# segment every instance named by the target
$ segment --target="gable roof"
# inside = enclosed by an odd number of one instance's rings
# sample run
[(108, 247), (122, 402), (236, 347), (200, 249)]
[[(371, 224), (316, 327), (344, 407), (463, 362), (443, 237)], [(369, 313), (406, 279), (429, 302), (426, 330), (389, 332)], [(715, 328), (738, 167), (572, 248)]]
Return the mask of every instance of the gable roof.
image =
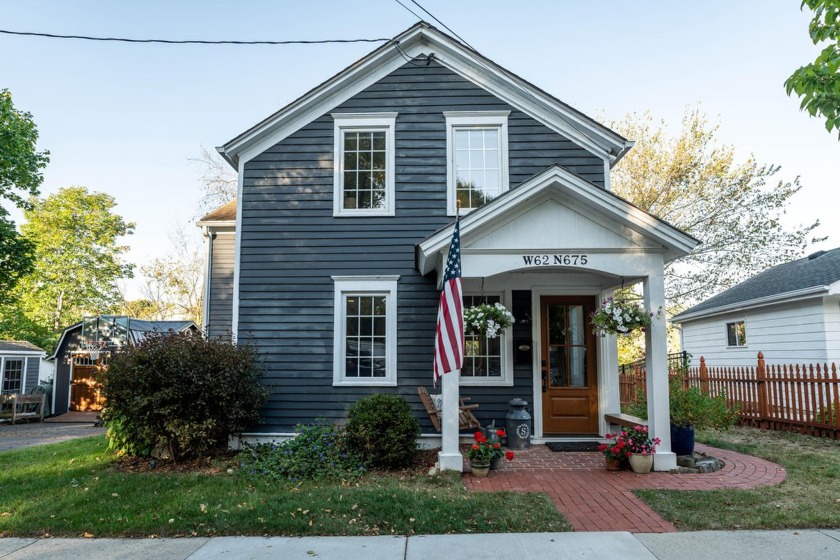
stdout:
[(236, 217), (236, 198), (210, 212), (201, 218), (197, 223), (198, 226), (207, 225), (213, 225), (223, 223), (235, 223)]
[(424, 55), (490, 92), (613, 165), (633, 146), (632, 142), (511, 72), (503, 68), (467, 46), (425, 22), (420, 22), (275, 113), (218, 148), (219, 153), (236, 169), (241, 162), (249, 160), (403, 65), (409, 60)]
[[(132, 318), (128, 318), (128, 333), (132, 343), (136, 343), (142, 341), (150, 332), (158, 332), (165, 333), (171, 331), (178, 333), (182, 332), (191, 331), (197, 332), (199, 330), (196, 324), (192, 321), (149, 321)], [(53, 360), (56, 356), (67, 334), (76, 329), (81, 329), (83, 322), (79, 322), (64, 329), (58, 342), (52, 352), (46, 359)], [(115, 316), (101, 315), (98, 317), (108, 319), (115, 318)]]
[(0, 340), (0, 352), (15, 352), (30, 353), (34, 352), (41, 353), (45, 353), (45, 351), (39, 347), (27, 341), (18, 341)]
[(675, 316), (672, 320), (678, 322), (695, 319), (748, 307), (752, 307), (812, 296), (829, 292), (832, 285), (840, 280), (840, 247), (827, 251), (820, 251), (800, 259), (772, 267), (745, 281)]
[[(460, 219), (462, 242), (474, 232), (527, 204), (540, 200), (540, 196), (550, 191), (560, 192), (584, 206), (608, 216), (614, 224), (632, 230), (642, 237), (653, 240), (664, 249), (666, 262), (688, 254), (700, 241), (672, 225), (640, 209), (621, 197), (586, 180), (559, 165), (553, 165), (515, 188), (508, 191)], [(437, 263), (436, 255), (448, 249), (454, 227), (454, 222), (429, 236), (417, 245), (417, 269), (424, 275), (432, 271)]]

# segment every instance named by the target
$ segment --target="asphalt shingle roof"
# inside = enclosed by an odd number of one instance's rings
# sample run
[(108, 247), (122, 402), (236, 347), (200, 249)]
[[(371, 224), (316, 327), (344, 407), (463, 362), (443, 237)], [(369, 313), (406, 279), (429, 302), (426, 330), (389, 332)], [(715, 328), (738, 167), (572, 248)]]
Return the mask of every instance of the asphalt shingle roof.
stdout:
[(840, 247), (827, 251), (821, 251), (800, 259), (772, 267), (745, 281), (675, 316), (674, 320), (679, 321), (682, 316), (740, 303), (820, 286), (827, 286), (840, 280)]
[(206, 215), (199, 220), (201, 222), (226, 221), (236, 221), (236, 199), (235, 199), (217, 208)]
[(34, 351), (43, 352), (44, 350), (29, 342), (25, 341), (16, 341), (0, 340), (0, 352), (30, 352)]

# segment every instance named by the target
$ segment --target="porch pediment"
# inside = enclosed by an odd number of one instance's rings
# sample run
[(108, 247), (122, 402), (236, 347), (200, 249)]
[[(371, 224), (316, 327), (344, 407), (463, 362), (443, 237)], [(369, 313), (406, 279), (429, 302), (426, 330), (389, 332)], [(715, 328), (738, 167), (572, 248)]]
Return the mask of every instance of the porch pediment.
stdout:
[[(565, 169), (555, 165), (461, 219), (461, 248), (465, 259), (471, 254), (503, 255), (545, 252), (613, 254), (658, 254), (666, 262), (687, 254), (700, 242), (684, 232), (637, 208), (623, 199), (595, 185), (591, 184)], [(439, 231), (417, 245), (417, 269), (425, 275), (438, 267), (451, 239), (454, 224)]]

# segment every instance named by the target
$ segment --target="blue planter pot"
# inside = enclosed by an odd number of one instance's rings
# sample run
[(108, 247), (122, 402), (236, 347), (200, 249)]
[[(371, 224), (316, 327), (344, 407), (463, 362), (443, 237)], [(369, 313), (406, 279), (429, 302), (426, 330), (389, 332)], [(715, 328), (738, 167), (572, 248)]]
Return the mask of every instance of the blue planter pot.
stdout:
[(695, 433), (693, 425), (683, 426), (679, 426), (671, 424), (670, 428), (671, 438), (671, 450), (677, 455), (692, 455), (694, 450), (695, 437)]

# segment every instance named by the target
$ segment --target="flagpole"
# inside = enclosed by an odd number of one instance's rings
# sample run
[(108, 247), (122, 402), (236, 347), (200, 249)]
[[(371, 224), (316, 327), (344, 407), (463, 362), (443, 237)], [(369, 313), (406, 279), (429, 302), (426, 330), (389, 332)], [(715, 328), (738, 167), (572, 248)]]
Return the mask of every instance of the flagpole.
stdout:
[[(460, 368), (459, 368), (442, 375), (441, 389), (443, 397), (442, 408), (443, 413), (442, 424), (442, 445), (439, 454), (439, 467), (441, 471), (449, 470), (463, 472), (463, 458), (459, 446), (460, 403), (459, 390)], [(458, 223), (461, 205), (459, 199), (456, 203), (456, 224)]]

